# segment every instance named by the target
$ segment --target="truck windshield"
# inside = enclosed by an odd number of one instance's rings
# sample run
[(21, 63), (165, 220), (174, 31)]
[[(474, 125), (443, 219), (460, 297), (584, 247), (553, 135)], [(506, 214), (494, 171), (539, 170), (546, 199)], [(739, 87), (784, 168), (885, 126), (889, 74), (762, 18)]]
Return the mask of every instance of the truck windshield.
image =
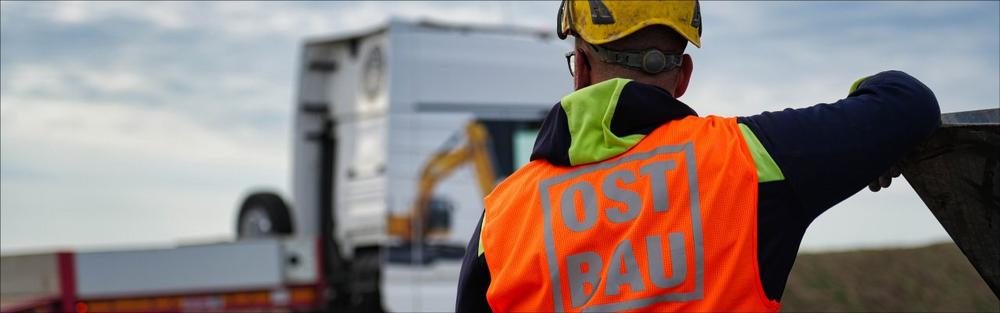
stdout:
[(492, 150), (495, 163), (496, 176), (501, 179), (511, 174), (517, 169), (529, 162), (535, 139), (539, 130), (541, 122), (537, 121), (484, 120), (480, 122), (488, 129), (492, 145)]

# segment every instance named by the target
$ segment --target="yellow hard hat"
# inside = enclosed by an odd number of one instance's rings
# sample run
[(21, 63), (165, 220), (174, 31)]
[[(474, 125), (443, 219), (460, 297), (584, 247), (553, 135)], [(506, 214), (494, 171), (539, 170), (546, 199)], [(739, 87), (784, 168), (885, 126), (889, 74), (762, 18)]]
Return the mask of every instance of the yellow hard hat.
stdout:
[(699, 4), (697, 0), (681, 1), (677, 0), (659, 1), (574, 0), (563, 0), (558, 14), (557, 27), (559, 38), (565, 39), (567, 35), (575, 33), (588, 43), (599, 45), (622, 38), (645, 27), (653, 25), (663, 25), (671, 28), (699, 48), (702, 29), (702, 24)]

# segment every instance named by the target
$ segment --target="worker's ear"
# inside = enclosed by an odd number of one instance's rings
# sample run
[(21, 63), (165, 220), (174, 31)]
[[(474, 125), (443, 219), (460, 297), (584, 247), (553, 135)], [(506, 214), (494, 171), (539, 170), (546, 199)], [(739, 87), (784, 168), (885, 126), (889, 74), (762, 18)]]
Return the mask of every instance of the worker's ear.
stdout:
[(574, 58), (575, 73), (574, 77), (575, 89), (578, 90), (590, 86), (592, 81), (591, 74), (591, 69), (588, 57), (586, 53), (586, 49), (576, 48), (576, 58)]
[(680, 74), (678, 72), (677, 83), (673, 94), (675, 98), (679, 98), (685, 93), (689, 83), (693, 69), (693, 62), (691, 56), (688, 54), (684, 54), (682, 57), (682, 62), (680, 70)]

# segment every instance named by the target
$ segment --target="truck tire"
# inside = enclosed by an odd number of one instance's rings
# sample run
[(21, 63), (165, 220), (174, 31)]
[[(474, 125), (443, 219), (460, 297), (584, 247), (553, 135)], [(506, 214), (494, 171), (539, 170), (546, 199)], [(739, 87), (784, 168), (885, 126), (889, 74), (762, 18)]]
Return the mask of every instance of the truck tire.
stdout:
[(290, 214), (290, 210), (281, 197), (276, 194), (269, 192), (256, 192), (249, 195), (244, 201), (240, 208), (236, 226), (237, 238), (261, 238), (293, 234), (293, 229)]

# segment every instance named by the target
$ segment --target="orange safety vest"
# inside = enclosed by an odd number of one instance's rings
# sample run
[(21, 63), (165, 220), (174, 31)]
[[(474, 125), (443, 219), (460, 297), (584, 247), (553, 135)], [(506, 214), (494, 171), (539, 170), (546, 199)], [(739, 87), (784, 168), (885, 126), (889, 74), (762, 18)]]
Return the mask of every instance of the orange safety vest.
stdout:
[(572, 167), (556, 167), (541, 159), (531, 162), (501, 183), (485, 200), (486, 209), (480, 238), (492, 278), (486, 297), (492, 309), (499, 312), (522, 311), (778, 311), (781, 304), (767, 299), (760, 282), (757, 260), (757, 175), (752, 158), (734, 118), (692, 116), (662, 125), (625, 153), (598, 163)]

